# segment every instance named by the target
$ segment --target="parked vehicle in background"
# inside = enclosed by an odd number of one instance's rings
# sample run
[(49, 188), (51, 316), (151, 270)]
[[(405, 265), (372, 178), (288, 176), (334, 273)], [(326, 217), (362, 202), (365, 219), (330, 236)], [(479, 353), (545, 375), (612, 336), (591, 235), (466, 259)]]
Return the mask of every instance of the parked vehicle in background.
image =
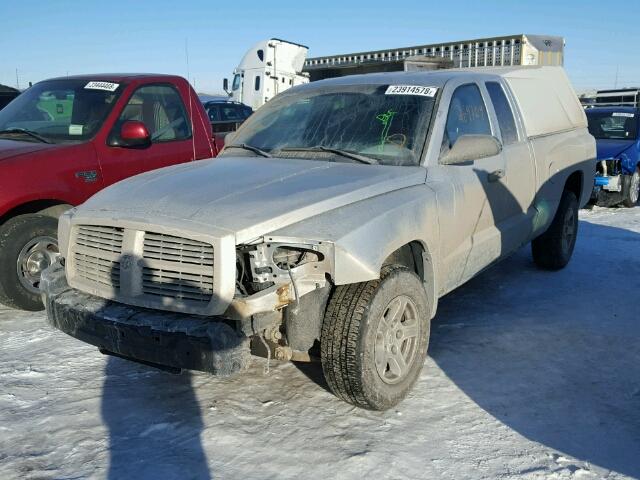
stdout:
[(246, 52), (234, 73), (230, 90), (226, 77), (223, 82), (223, 88), (229, 95), (231, 100), (245, 104), (255, 110), (271, 98), (293, 86), (308, 83), (308, 76), (301, 74), (308, 47), (276, 38), (272, 38), (255, 44)]
[(166, 166), (215, 156), (217, 151), (206, 114), (194, 91), (185, 79), (175, 76), (141, 74), (115, 75), (103, 74), (52, 79), (35, 84), (0, 112), (0, 177), (2, 181), (0, 192), (0, 302), (13, 307), (34, 310), (43, 308), (39, 291), (40, 273), (58, 257), (57, 235), (57, 218), (65, 210), (81, 203), (102, 188), (133, 175)]
[(214, 135), (219, 135), (223, 137), (230, 132), (234, 131), (254, 112), (251, 108), (241, 103), (230, 100), (226, 97), (222, 97), (204, 102), (203, 104), (208, 116)]
[(640, 88), (636, 87), (634, 88), (608, 89), (609, 90), (598, 90), (593, 98), (594, 102), (598, 106), (613, 106), (622, 107), (620, 106), (636, 107), (640, 108)]
[(637, 204), (640, 193), (640, 108), (624, 106), (611, 106), (605, 107), (599, 106), (586, 109), (590, 133), (596, 138), (597, 150), (597, 169), (592, 196), (591, 203), (602, 206), (614, 206), (620, 204), (630, 208)]
[(363, 408), (385, 410), (403, 400), (418, 377), (427, 353), (431, 318), (435, 315), (439, 298), (531, 240), (534, 260), (542, 269), (562, 269), (571, 258), (578, 231), (578, 208), (588, 201), (592, 185), (596, 143), (587, 130), (586, 116), (563, 70), (557, 66), (503, 69), (375, 74), (320, 81), (290, 89), (262, 107), (244, 123), (216, 161), (151, 172), (106, 189), (81, 206), (64, 214), (60, 221), (61, 261), (44, 273), (42, 285), (50, 324), (108, 353), (178, 371), (184, 368), (229, 375), (247, 367), (251, 346), (282, 360), (320, 357), (329, 388), (342, 399)]
[(289, 88), (312, 81), (349, 75), (382, 72), (448, 68), (465, 68), (528, 65), (564, 65), (564, 39), (560, 36), (520, 34), (509, 36), (483, 38), (361, 52), (338, 54), (320, 57), (306, 58), (308, 47), (276, 38), (259, 42), (248, 50), (235, 70), (230, 91), (228, 81), (224, 79), (224, 89), (232, 99), (249, 105), (255, 110), (270, 99)]
[(0, 85), (0, 110), (2, 109), (15, 98), (20, 94), (20, 91), (14, 88), (4, 85)]

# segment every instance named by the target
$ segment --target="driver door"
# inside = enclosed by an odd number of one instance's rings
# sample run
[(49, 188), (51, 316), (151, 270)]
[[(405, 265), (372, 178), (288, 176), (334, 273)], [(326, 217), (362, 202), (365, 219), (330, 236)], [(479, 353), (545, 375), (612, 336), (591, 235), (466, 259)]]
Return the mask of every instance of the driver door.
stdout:
[(125, 148), (106, 145), (101, 149), (100, 160), (103, 170), (105, 186), (137, 174), (171, 165), (194, 160), (191, 123), (188, 118), (187, 111), (179, 93), (172, 85), (164, 84), (142, 85), (134, 91), (120, 114), (111, 131), (110, 137), (119, 134), (122, 123), (128, 120), (142, 121), (150, 133), (152, 141), (150, 146), (142, 148)]
[(487, 135), (498, 136), (488, 108), (484, 90), (475, 81), (456, 86), (450, 97), (444, 130), (441, 134), (441, 149), (434, 177), (441, 177), (442, 201), (439, 206), (440, 230), (440, 244), (446, 275), (446, 291), (450, 290), (463, 283), (501, 256), (503, 252), (501, 228), (508, 216), (508, 211), (505, 207), (509, 200), (506, 186), (507, 168), (504, 155), (500, 153), (455, 164), (444, 164), (444, 157), (463, 135)]

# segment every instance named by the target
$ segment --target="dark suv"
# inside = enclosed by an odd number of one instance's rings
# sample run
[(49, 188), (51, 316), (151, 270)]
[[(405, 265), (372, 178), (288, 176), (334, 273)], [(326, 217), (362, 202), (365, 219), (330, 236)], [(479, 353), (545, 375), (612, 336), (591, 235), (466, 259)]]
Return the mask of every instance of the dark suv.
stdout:
[(203, 103), (211, 124), (213, 133), (222, 136), (237, 129), (253, 112), (251, 108), (241, 103), (232, 101), (222, 97), (222, 98), (207, 101)]

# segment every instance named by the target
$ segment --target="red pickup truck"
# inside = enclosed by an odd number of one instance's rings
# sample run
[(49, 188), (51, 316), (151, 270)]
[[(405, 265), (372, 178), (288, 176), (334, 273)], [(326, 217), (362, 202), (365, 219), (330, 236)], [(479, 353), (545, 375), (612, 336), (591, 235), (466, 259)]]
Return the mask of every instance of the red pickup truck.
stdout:
[(40, 273), (57, 257), (57, 218), (64, 210), (81, 203), (99, 190), (122, 179), (157, 168), (216, 156), (218, 151), (207, 115), (196, 94), (185, 79), (177, 76), (140, 74), (100, 74), (52, 79), (35, 84), (4, 108), (0, 113), (0, 302), (13, 307), (36, 311), (42, 308), (39, 290)]

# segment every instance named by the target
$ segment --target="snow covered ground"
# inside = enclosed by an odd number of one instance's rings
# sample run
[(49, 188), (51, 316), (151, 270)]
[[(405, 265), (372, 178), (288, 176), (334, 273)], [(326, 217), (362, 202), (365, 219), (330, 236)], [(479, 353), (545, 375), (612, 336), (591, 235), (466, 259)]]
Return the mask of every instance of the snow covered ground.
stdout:
[(415, 390), (397, 409), (383, 413), (358, 410), (336, 399), (327, 391), (318, 365), (273, 364), (269, 376), (262, 375), (263, 361), (256, 358), (249, 374), (225, 380), (198, 373), (176, 376), (99, 354), (97, 350), (47, 327), (43, 315), (0, 309), (0, 479), (98, 478), (122, 479), (201, 478), (377, 478), (537, 478), (551, 479), (640, 478), (640, 208), (581, 211), (580, 234), (574, 257), (568, 268), (556, 274), (535, 270), (527, 247), (442, 300), (435, 320), (428, 359)]

